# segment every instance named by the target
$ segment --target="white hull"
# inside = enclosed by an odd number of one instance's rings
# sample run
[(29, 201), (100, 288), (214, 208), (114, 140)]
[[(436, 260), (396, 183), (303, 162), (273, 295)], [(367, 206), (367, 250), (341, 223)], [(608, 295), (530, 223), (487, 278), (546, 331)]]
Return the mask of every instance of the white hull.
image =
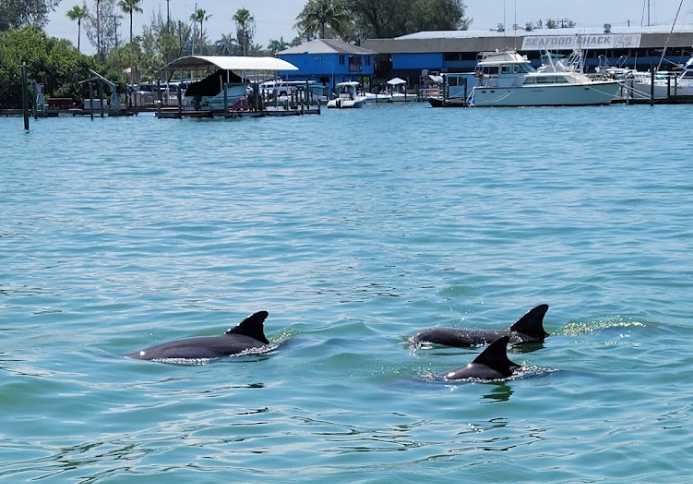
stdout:
[(366, 101), (366, 98), (358, 98), (354, 100), (340, 97), (329, 101), (326, 106), (328, 108), (344, 109), (355, 108), (362, 108)]
[(383, 94), (365, 93), (364, 97), (366, 98), (366, 102), (369, 103), (381, 103), (390, 102), (392, 101), (392, 97), (388, 94)]
[(533, 106), (578, 106), (610, 104), (617, 94), (620, 84), (616, 81), (605, 81), (586, 84), (561, 84), (541, 86), (523, 86), (495, 87), (477, 86), (472, 89), (470, 99), (475, 107), (510, 107)]
[[(669, 87), (665, 82), (660, 82), (656, 81), (654, 87), (654, 98), (659, 99), (664, 99), (670, 96), (693, 96), (693, 84), (676, 84), (673, 78)], [(644, 82), (642, 83), (634, 83), (633, 88), (637, 93), (637, 97), (648, 99), (650, 98), (652, 93), (650, 82)]]

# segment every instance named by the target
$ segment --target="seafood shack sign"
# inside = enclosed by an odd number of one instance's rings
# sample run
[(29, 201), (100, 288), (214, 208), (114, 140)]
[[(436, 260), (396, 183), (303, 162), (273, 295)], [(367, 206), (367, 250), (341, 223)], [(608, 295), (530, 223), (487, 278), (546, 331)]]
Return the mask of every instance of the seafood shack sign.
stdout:
[(533, 36), (525, 36), (523, 40), (522, 51), (528, 51), (542, 50), (609, 49), (637, 48), (640, 46), (641, 34), (611, 34), (603, 33), (601, 34), (559, 35)]

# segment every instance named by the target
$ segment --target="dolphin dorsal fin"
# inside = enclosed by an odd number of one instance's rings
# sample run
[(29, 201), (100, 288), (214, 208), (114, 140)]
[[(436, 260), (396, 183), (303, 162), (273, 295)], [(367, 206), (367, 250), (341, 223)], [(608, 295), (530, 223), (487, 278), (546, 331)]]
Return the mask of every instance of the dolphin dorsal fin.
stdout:
[(512, 369), (520, 366), (510, 360), (507, 355), (507, 345), (509, 341), (509, 336), (505, 335), (497, 339), (486, 348), (478, 357), (473, 360), (473, 363), (483, 365), (497, 371), (501, 374), (507, 377), (512, 375)]
[(548, 304), (541, 304), (531, 309), (510, 327), (510, 331), (525, 334), (540, 339), (546, 338), (549, 334), (545, 332), (543, 325), (543, 320), (545, 315), (549, 308)]
[(247, 317), (235, 327), (226, 331), (225, 334), (234, 334), (247, 336), (255, 339), (265, 344), (270, 344), (264, 333), (264, 322), (268, 315), (268, 311), (259, 311)]

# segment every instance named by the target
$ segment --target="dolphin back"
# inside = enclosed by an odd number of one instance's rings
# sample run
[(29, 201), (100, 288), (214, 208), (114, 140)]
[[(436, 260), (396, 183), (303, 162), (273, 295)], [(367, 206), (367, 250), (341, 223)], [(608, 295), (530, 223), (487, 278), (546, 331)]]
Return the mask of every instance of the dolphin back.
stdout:
[(548, 304), (541, 304), (531, 309), (509, 328), (511, 332), (523, 334), (537, 340), (542, 340), (550, 335), (544, 330), (543, 323), (544, 317), (549, 308)]
[(264, 333), (264, 321), (268, 316), (268, 312), (263, 310), (255, 313), (247, 317), (240, 323), (237, 326), (226, 331), (225, 334), (229, 335), (231, 334), (247, 336), (263, 343), (264, 344), (270, 344)]
[(507, 355), (507, 345), (509, 341), (509, 336), (506, 335), (499, 338), (489, 345), (478, 357), (473, 360), (472, 364), (481, 365), (493, 369), (505, 377), (511, 376), (514, 369), (520, 366), (510, 360)]

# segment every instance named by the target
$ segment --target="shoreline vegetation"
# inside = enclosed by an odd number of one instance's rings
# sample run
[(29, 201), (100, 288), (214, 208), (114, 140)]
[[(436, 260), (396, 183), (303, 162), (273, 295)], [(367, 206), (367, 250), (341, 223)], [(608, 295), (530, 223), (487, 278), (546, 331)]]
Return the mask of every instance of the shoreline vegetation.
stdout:
[[(187, 55), (272, 56), (285, 49), (319, 38), (334, 38), (357, 45), (364, 39), (393, 37), (420, 31), (451, 30), (467, 30), (473, 21), (465, 16), (466, 4), (461, 0), (307, 0), (303, 9), (296, 17), (295, 36), (290, 42), (281, 37), (263, 46), (255, 42), (256, 23), (253, 12), (241, 7), (228, 21), (230, 31), (217, 39), (210, 38), (205, 29), (206, 22), (216, 13), (197, 8), (188, 18), (173, 18), (168, 11), (153, 13), (149, 22), (138, 32), (133, 31), (133, 17), (143, 14), (144, 0), (90, 0), (73, 6), (66, 14), (75, 24), (75, 44), (71, 40), (49, 37), (43, 28), (48, 22), (49, 14), (64, 0), (17, 0), (0, 3), (0, 109), (21, 109), (21, 66), (25, 62), (29, 78), (42, 85), (45, 98), (71, 98), (79, 103), (90, 96), (86, 84), (79, 82), (91, 77), (90, 70), (97, 72), (117, 85), (119, 92), (126, 92), (128, 85), (160, 81), (167, 82), (177, 79), (158, 79), (162, 68), (171, 61)], [(536, 28), (555, 28), (574, 26), (574, 21), (549, 19), (537, 22)], [(86, 42), (97, 48), (95, 55), (87, 55), (81, 52)], [(529, 22), (527, 27), (534, 28), (536, 24)]]

